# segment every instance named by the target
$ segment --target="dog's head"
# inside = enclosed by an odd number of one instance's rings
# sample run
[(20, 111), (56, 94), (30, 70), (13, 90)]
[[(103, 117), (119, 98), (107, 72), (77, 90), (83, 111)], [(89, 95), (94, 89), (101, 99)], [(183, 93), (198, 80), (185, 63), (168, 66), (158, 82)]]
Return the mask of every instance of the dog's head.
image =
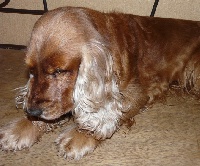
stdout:
[[(59, 117), (67, 112), (72, 109), (74, 104), (73, 97), (73, 93), (75, 82), (77, 78), (78, 71), (81, 61), (81, 50), (77, 48), (81, 47), (82, 40), (80, 36), (76, 33), (77, 29), (73, 27), (77, 20), (75, 20), (73, 24), (68, 21), (72, 20), (69, 16), (67, 17), (64, 11), (54, 11), (50, 12), (39, 19), (35, 25), (27, 52), (25, 61), (27, 65), (30, 72), (30, 76), (28, 88), (26, 108), (25, 108), (28, 114), (34, 116), (39, 116), (45, 119), (54, 119)], [(73, 14), (70, 16), (73, 17)]]
[(46, 14), (39, 19), (35, 25), (25, 59), (27, 65), (30, 72), (30, 77), (25, 89), (21, 90), (22, 99), (18, 96), (17, 104), (18, 103), (22, 102), (27, 113), (32, 116), (37, 116), (49, 120), (55, 119), (68, 112), (76, 108), (90, 112), (94, 112), (112, 98), (114, 92), (117, 91), (116, 84), (113, 80), (112, 64), (112, 60), (104, 40), (97, 32), (91, 24), (91, 23), (82, 12), (73, 12), (73, 9), (64, 8), (66, 9), (57, 9)]

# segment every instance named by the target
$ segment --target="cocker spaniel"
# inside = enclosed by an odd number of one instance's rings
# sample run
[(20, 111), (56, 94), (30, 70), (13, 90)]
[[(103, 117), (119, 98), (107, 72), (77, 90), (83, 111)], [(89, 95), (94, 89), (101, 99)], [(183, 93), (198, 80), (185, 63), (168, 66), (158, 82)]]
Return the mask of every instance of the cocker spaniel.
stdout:
[(56, 141), (60, 155), (72, 159), (79, 159), (91, 152), (104, 140), (111, 137), (123, 124), (129, 127), (134, 123), (133, 117), (146, 107), (165, 96), (166, 92), (170, 89), (175, 89), (195, 96), (200, 97), (200, 22), (174, 19), (145, 17), (119, 13), (115, 12), (111, 13), (104, 13), (85, 8), (63, 7), (51, 11), (43, 15), (36, 23), (34, 27), (25, 60), (30, 72), (30, 77), (25, 87), (21, 88), (16, 100), (17, 105), (22, 104), (26, 113), (25, 117), (12, 122), (8, 125), (0, 129), (0, 145), (3, 150), (11, 150), (15, 151), (31, 147), (45, 133), (52, 130), (57, 126), (64, 121), (63, 116), (71, 111), (75, 123), (68, 126), (64, 132), (60, 134)]

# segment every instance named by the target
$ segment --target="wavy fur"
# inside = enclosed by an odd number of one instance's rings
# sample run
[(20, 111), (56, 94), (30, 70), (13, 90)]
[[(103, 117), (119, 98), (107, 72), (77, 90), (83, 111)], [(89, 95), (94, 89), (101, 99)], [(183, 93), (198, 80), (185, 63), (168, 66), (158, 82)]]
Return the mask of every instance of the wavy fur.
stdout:
[(122, 109), (122, 104), (120, 100), (121, 96), (117, 85), (115, 76), (112, 69), (113, 61), (109, 51), (106, 46), (101, 43), (97, 41), (92, 41), (82, 48), (83, 55), (82, 62), (79, 69), (79, 74), (76, 81), (74, 93), (74, 97), (75, 105), (74, 114), (76, 121), (79, 125), (80, 129), (89, 131), (91, 133), (98, 139), (110, 138), (119, 126), (119, 120), (122, 115), (121, 111)]

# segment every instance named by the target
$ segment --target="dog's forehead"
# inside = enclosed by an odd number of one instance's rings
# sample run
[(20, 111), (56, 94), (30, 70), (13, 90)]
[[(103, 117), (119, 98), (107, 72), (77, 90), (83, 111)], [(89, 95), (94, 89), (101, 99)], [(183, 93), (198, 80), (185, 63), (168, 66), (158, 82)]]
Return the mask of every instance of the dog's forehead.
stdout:
[(46, 61), (48, 61), (48, 64), (62, 64), (64, 60), (65, 62), (69, 60), (76, 59), (81, 53), (81, 49), (85, 42), (85, 38), (81, 26), (77, 26), (77, 19), (76, 13), (65, 10), (58, 10), (49, 12), (40, 18), (36, 23), (33, 30), (28, 50), (26, 58), (26, 64), (29, 66), (34, 66), (40, 64), (45, 64)]
[(57, 40), (56, 41), (57, 37), (53, 38), (41, 43), (41, 44), (38, 48), (37, 45), (37, 41), (31, 44), (26, 55), (26, 64), (29, 66), (34, 66), (39, 64), (43, 65), (44, 64), (52, 64), (52, 66), (64, 65), (62, 64), (65, 63), (69, 61), (73, 61), (73, 59), (78, 60), (76, 59), (80, 59), (81, 55), (81, 49), (77, 49), (77, 48), (81, 48), (81, 43), (77, 42), (78, 43), (73, 42), (69, 42), (63, 43), (65, 42), (60, 42), (61, 39)]
[(63, 67), (68, 66), (73, 62), (76, 61), (77, 58), (66, 53), (52, 53), (54, 54), (49, 54), (51, 55), (46, 56), (39, 61), (41, 62), (39, 62), (42, 67), (46, 68), (50, 66), (50, 67), (55, 68)]
[(72, 69), (77, 68), (80, 63), (80, 56), (74, 56), (69, 53), (61, 52), (56, 52), (49, 54), (45, 55), (37, 54), (32, 54), (28, 56), (27, 56), (26, 60), (26, 64), (27, 64), (29, 68), (34, 68), (36, 67), (42, 70), (44, 70), (48, 71), (52, 70), (52, 71), (58, 68), (65, 69)]

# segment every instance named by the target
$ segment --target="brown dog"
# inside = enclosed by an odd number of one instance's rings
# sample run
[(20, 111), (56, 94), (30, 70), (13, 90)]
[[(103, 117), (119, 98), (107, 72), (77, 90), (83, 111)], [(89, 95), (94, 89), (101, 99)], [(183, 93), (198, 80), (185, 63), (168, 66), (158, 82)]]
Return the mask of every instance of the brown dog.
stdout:
[(93, 151), (101, 141), (111, 137), (120, 126), (124, 124), (131, 126), (133, 122), (133, 117), (142, 109), (148, 105), (161, 98), (171, 88), (175, 88), (193, 95), (200, 97), (200, 22), (171, 19), (144, 17), (118, 13), (109, 13), (107, 14), (84, 8), (80, 8), (66, 7), (57, 9), (49, 12), (41, 17), (37, 22), (33, 30), (31, 39), (26, 56), (26, 63), (30, 71), (30, 78), (26, 86), (20, 90), (20, 95), (16, 98), (17, 104), (22, 104), (27, 113), (27, 117), (13, 122), (9, 125), (4, 127), (0, 130), (0, 144), (3, 150), (20, 150), (31, 146), (41, 137), (43, 133), (53, 129), (59, 122), (65, 114), (71, 111), (75, 120), (75, 125), (69, 127), (60, 135), (56, 141), (59, 148), (59, 153), (67, 158), (81, 159), (85, 154)]

